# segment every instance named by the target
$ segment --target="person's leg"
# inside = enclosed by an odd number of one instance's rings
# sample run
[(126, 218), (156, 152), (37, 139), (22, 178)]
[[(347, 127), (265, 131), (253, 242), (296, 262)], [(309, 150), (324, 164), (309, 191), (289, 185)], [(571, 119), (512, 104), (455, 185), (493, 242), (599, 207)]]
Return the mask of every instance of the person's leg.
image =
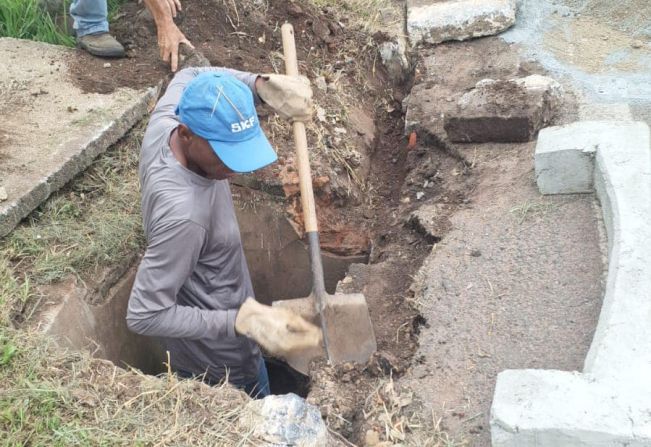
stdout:
[(70, 9), (70, 14), (75, 22), (73, 26), (78, 37), (91, 34), (105, 33), (109, 31), (107, 4), (107, 0), (73, 0)]
[(78, 43), (80, 47), (97, 56), (104, 57), (123, 57), (125, 53), (124, 49), (120, 43), (112, 36), (108, 33), (109, 27), (107, 14), (107, 0), (73, 0), (70, 9), (70, 13), (74, 21), (74, 27)]

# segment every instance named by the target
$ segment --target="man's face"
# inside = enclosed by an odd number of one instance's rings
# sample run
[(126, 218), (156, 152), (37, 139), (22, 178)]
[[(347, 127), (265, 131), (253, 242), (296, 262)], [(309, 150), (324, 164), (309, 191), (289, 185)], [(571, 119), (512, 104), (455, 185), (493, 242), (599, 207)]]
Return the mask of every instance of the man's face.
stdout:
[(192, 135), (190, 142), (188, 153), (191, 159), (190, 161), (201, 171), (201, 174), (207, 178), (215, 180), (223, 180), (234, 176), (236, 173), (229, 169), (219, 158), (215, 153), (209, 143), (204, 139), (196, 135)]

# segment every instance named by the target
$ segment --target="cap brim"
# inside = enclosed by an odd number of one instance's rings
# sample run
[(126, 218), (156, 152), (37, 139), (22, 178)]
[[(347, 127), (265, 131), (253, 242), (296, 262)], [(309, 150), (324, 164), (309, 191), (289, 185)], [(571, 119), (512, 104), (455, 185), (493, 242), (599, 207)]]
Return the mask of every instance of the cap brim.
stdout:
[(261, 129), (258, 134), (248, 140), (239, 142), (209, 141), (213, 150), (223, 163), (230, 169), (235, 172), (242, 173), (251, 172), (264, 167), (276, 161), (277, 156), (270, 143)]

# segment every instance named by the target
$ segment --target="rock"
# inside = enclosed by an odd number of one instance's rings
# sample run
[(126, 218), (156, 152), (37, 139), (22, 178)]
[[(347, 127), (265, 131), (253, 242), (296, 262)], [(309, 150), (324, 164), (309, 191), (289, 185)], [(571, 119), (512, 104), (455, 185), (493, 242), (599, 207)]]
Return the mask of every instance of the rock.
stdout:
[(358, 107), (351, 107), (349, 118), (352, 128), (360, 135), (361, 135), (367, 148), (372, 149), (376, 135), (376, 128), (374, 120), (362, 109)]
[(0, 201), (4, 201), (8, 199), (8, 195), (6, 190), (5, 187), (0, 187)]
[(439, 235), (442, 230), (441, 221), (446, 218), (442, 215), (441, 205), (424, 205), (411, 213), (406, 223), (419, 233), (424, 236), (427, 242), (431, 244), (439, 242), (441, 238)]
[(390, 78), (395, 83), (401, 83), (405, 81), (409, 74), (411, 68), (407, 54), (407, 42), (404, 36), (399, 35), (388, 41), (384, 42), (379, 45), (379, 52), (382, 62), (385, 67)]
[(272, 446), (282, 446), (311, 447), (326, 446), (328, 442), (328, 430), (317, 407), (308, 403), (297, 395), (291, 393), (284, 395), (272, 395), (259, 400), (253, 400), (247, 405), (240, 419), (240, 424), (252, 431), (252, 437), (264, 442), (262, 445)]
[(212, 66), (210, 62), (201, 51), (194, 49), (190, 48), (186, 45), (180, 45), (180, 68), (193, 67), (207, 67)]
[(380, 445), (380, 434), (373, 430), (367, 430), (366, 434), (365, 435), (365, 446), (369, 447), (373, 447), (378, 445), (379, 443)]
[(636, 40), (631, 43), (631, 47), (635, 49), (639, 49), (643, 47), (644, 45), (644, 43), (642, 41)]
[(464, 40), (477, 37), (497, 34), (509, 28), (515, 23), (516, 9), (516, 0), (457, 0), (438, 2), (431, 0), (407, 0), (407, 30), (411, 41), (414, 45), (422, 42), (434, 44), (449, 40)]
[(317, 76), (315, 79), (315, 83), (317, 88), (322, 91), (326, 92), (328, 87), (325, 77), (321, 76)]
[(561, 103), (563, 94), (560, 84), (551, 78), (538, 75), (533, 75), (524, 78), (505, 80), (485, 79), (477, 83), (476, 87), (459, 98), (456, 109), (445, 117), (444, 127), (450, 141), (467, 143), (500, 142), (523, 142), (532, 140), (538, 131), (554, 118)]

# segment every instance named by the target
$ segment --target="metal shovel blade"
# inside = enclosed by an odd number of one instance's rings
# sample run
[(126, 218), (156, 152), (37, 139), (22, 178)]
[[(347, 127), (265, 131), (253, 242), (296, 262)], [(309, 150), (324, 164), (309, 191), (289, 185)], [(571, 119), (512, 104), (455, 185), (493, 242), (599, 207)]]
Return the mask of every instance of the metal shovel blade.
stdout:
[[(363, 294), (359, 293), (326, 295), (322, 317), (326, 319), (327, 334), (323, 338), (328, 340), (329, 358), (332, 364), (339, 364), (347, 362), (366, 363), (377, 349), (376, 340), (366, 300)], [(311, 295), (304, 298), (276, 301), (273, 306), (283, 307), (299, 314), (309, 321), (319, 325), (319, 318), (314, 306), (314, 297)], [(309, 364), (313, 359), (326, 356), (324, 348), (319, 348), (295, 351), (288, 355), (285, 359), (290, 366), (300, 372), (307, 375), (309, 371)]]

